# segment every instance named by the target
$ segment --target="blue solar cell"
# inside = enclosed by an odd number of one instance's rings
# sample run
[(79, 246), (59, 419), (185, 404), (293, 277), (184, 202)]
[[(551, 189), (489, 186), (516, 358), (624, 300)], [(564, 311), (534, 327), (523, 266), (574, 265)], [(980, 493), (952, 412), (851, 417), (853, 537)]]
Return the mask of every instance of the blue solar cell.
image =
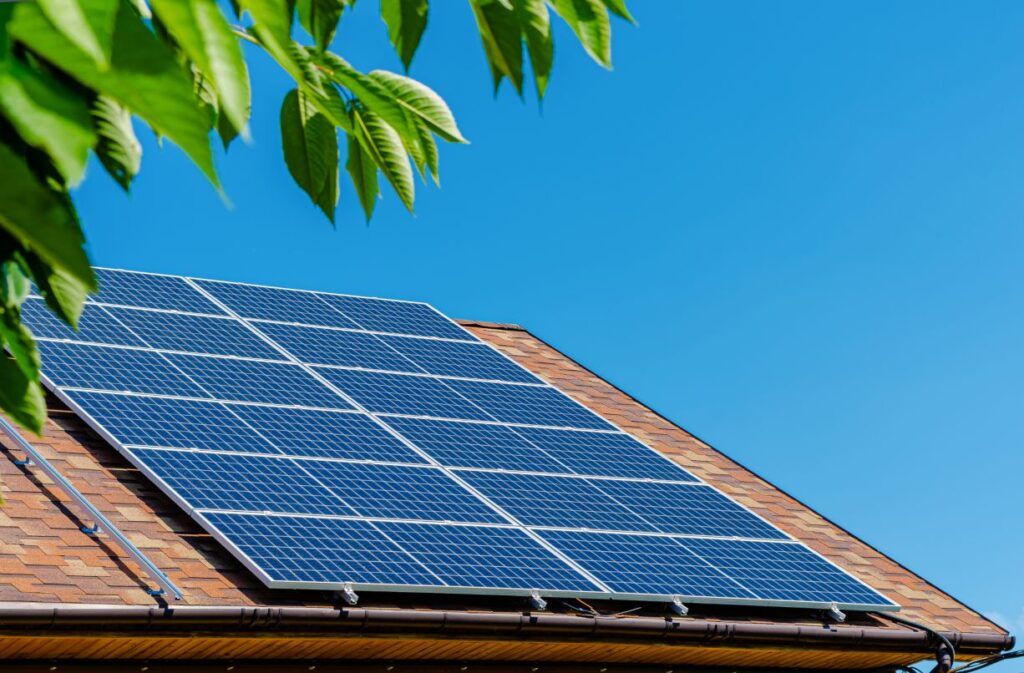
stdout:
[(262, 322), (255, 324), (258, 329), (289, 351), (296, 359), (309, 364), (335, 365), (380, 370), (415, 372), (423, 373), (421, 369), (372, 334), (334, 329), (296, 326)]
[(297, 365), (205, 356), (166, 354), (167, 358), (180, 368), (199, 385), (217, 399), (315, 407), (347, 409), (352, 407), (340, 397)]
[(318, 295), (365, 330), (383, 332), (468, 340), (475, 340), (470, 334), (428, 305), (419, 303), (329, 294)]
[(216, 402), (208, 402), (83, 391), (73, 391), (68, 394), (77, 405), (93, 418), (122, 444), (177, 448), (192, 448), (257, 453), (279, 453), (226, 407)]
[(595, 591), (600, 589), (552, 553), (519, 529), (472, 526), (441, 525), (383, 522), (376, 524), (390, 539), (396, 542), (448, 585), (463, 587), (535, 589), (544, 590)]
[(446, 379), (447, 384), (496, 419), (504, 422), (561, 427), (569, 427), (611, 430), (612, 426), (589, 410), (552, 388), (545, 386), (533, 386)]
[(300, 514), (352, 515), (353, 511), (338, 498), (291, 459), (219, 453), (134, 448), (129, 451), (193, 508)]
[(509, 427), (502, 425), (394, 417), (385, 417), (384, 421), (441, 464), (449, 466), (488, 468), (561, 473), (566, 471), (566, 467), (532, 445)]
[(282, 354), (250, 330), (240, 320), (224, 317), (209, 317), (111, 307), (109, 312), (144, 340), (148, 346), (159, 349), (280, 360), (285, 359)]
[(425, 462), (422, 457), (364, 414), (294, 408), (230, 404), (229, 408), (283, 453), (300, 456), (419, 463)]
[(40, 299), (29, 298), (23, 304), (21, 310), (22, 323), (29, 328), (36, 337), (42, 338), (65, 339), (83, 342), (91, 342), (105, 344), (137, 346), (146, 346), (143, 342), (126, 329), (102, 307), (86, 304), (79, 320), (77, 331), (60, 321), (47, 307), (44, 301)]
[(473, 343), (395, 336), (381, 336), (382, 340), (420, 367), (425, 372), (438, 375), (530, 383), (540, 383), (539, 379), (517, 364), (501, 355), (490, 347), (482, 343)]
[(206, 393), (190, 381), (160, 354), (132, 349), (42, 341), (38, 343), (43, 366), (43, 372), (55, 385), (66, 388), (86, 388), (102, 390), (199, 397), (209, 397)]
[(371, 412), (477, 420), (492, 420), (488, 415), (449, 388), (439, 379), (421, 376), (381, 373), (339, 369), (317, 368), (319, 374), (350, 396)]
[(652, 524), (660, 532), (681, 534), (774, 539), (788, 539), (785, 534), (708, 486), (704, 485), (637, 481), (593, 480), (592, 484)]
[(317, 294), (310, 292), (215, 281), (197, 280), (197, 284), (241, 317), (333, 327), (358, 328), (357, 325), (319, 298)]
[(223, 315), (224, 311), (218, 307), (189, 284), (184, 278), (109, 269), (97, 268), (96, 273), (99, 283), (99, 292), (89, 299), (94, 302), (159, 309), (174, 310), (217, 315)]
[(459, 470), (459, 476), (525, 525), (631, 531), (654, 531), (653, 527), (583, 479), (579, 478)]
[(800, 544), (731, 540), (690, 538), (677, 539), (678, 544), (695, 554), (753, 592), (756, 596), (763, 599), (881, 605), (892, 604), (887, 599), (838, 569)]
[(754, 598), (754, 595), (699, 558), (679, 547), (672, 538), (645, 535), (541, 530), (536, 533), (616, 593), (675, 595), (687, 597), (739, 598)]
[(318, 479), (341, 495), (359, 514), (369, 517), (488, 523), (504, 523), (507, 521), (468, 490), (436, 467), (412, 467), (358, 463), (347, 463), (309, 460), (300, 463)]
[(648, 448), (628, 435), (620, 433), (605, 433), (537, 428), (515, 428), (518, 433), (568, 467), (571, 472), (588, 475), (658, 479), (693, 482), (698, 481), (695, 477), (660, 454)]
[(226, 537), (275, 583), (327, 583), (341, 587), (344, 583), (425, 586), (438, 586), (439, 580), (367, 522), (354, 520), (238, 514), (204, 513), (203, 517)]

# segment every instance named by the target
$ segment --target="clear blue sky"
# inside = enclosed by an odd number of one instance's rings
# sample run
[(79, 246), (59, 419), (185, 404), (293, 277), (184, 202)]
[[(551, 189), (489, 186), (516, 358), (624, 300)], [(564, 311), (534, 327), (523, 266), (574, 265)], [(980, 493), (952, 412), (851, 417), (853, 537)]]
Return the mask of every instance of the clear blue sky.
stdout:
[[(632, 2), (640, 27), (616, 23), (613, 73), (598, 68), (558, 26), (555, 73), (543, 111), (505, 91), (495, 101), (468, 7), (459, 2), (433, 2), (430, 28), (411, 71), (449, 100), (472, 146), (442, 147), (442, 190), (420, 187), (413, 218), (389, 194), (371, 225), (364, 225), (352, 190), (343, 184), (337, 230), (333, 230), (292, 183), (283, 164), (276, 117), (288, 81), (263, 57), (254, 58), (254, 144), (236, 146), (218, 161), (233, 208), (227, 208), (175, 147), (160, 149), (146, 136), (143, 172), (127, 198), (95, 167), (77, 196), (96, 264), (428, 301), (453, 316), (519, 323), (973, 606), (1024, 630), (1024, 586), (1021, 582), (1024, 452), (1024, 5), (1018, 2)], [(359, 68), (398, 68), (373, 2), (364, 2), (346, 19), (335, 46)]]

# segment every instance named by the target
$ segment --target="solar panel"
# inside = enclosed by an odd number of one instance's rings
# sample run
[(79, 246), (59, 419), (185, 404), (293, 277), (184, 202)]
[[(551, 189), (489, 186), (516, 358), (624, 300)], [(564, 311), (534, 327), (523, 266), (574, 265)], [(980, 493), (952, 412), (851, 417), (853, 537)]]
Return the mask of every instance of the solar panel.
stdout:
[(894, 603), (528, 371), (425, 304), (102, 269), (103, 291), (88, 305), (77, 333), (50, 317), (37, 298), (26, 303), (26, 321), (39, 335), (46, 383), (271, 588), (462, 592), (652, 600), (672, 600), (824, 607), (834, 602), (847, 609), (894, 609)]
[(36, 338), (70, 340), (103, 344), (133, 346), (142, 346), (146, 345), (139, 337), (128, 330), (105, 309), (99, 306), (88, 304), (84, 306), (83, 312), (78, 322), (78, 329), (74, 330), (61, 321), (49, 310), (42, 299), (28, 298), (22, 306), (21, 313), (22, 323), (30, 329)]
[(287, 458), (190, 451), (135, 448), (129, 454), (145, 465), (146, 469), (165, 483), (192, 507), (199, 509), (332, 515), (353, 514), (352, 509), (295, 461)]
[(110, 307), (109, 313), (152, 348), (207, 354), (214, 354), (279, 360), (284, 358), (281, 353), (246, 327), (241, 321), (226, 317), (211, 317)]

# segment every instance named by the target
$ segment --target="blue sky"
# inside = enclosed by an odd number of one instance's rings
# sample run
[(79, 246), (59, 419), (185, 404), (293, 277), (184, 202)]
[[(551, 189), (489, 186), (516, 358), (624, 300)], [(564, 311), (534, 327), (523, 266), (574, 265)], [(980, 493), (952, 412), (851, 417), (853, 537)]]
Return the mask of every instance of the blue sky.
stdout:
[[(343, 184), (336, 230), (319, 215), (286, 174), (279, 143), (278, 106), (289, 82), (263, 56), (253, 53), (254, 110), (252, 146), (237, 145), (219, 161), (230, 209), (177, 149), (143, 137), (146, 155), (134, 192), (127, 198), (95, 167), (77, 197), (96, 264), (429, 301), (453, 316), (521, 324), (969, 604), (1024, 632), (1024, 585), (1020, 583), (1024, 407), (1024, 228), (1024, 4), (1009, 2), (650, 2), (632, 2), (640, 27), (616, 23), (613, 73), (589, 63), (562, 25), (556, 31), (555, 73), (543, 109), (505, 90), (495, 99), (467, 5), (433, 2), (430, 27), (411, 71), (449, 100), (471, 145), (442, 147), (442, 190), (419, 185), (415, 218), (388, 195), (367, 227), (350, 188)], [(358, 67), (399, 69), (373, 2), (363, 2), (345, 20), (335, 47)]]

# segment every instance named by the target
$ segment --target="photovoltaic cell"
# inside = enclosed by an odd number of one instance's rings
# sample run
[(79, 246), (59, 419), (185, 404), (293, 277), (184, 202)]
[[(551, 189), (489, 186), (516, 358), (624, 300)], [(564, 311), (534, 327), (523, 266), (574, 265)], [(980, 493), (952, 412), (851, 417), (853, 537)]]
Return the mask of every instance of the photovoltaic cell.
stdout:
[(479, 420), (491, 420), (488, 415), (447, 386), (445, 381), (429, 377), (338, 369), (318, 368), (318, 373), (373, 413), (398, 414)]
[(104, 427), (123, 444), (175, 448), (191, 448), (256, 453), (280, 453), (227, 408), (219, 403), (83, 391), (74, 391), (69, 394), (75, 403)]
[(488, 523), (506, 523), (504, 519), (482, 501), (439, 469), (431, 467), (416, 467), (319, 461), (301, 461), (304, 467), (338, 494), (362, 516), (401, 519), (415, 519), (439, 521), (458, 521)]
[(420, 586), (438, 586), (440, 581), (368, 522), (354, 520), (219, 513), (203, 513), (203, 517), (226, 537), (275, 583), (329, 583), (340, 585), (344, 582)]
[(852, 604), (878, 604), (882, 597), (799, 544), (762, 542), (752, 541), (688, 538), (676, 540), (683, 546), (751, 590), (757, 597), (765, 599), (804, 601), (833, 601)]
[(398, 352), (405, 356), (425, 372), (438, 375), (530, 383), (540, 383), (539, 379), (484, 344), (393, 336), (384, 335), (380, 338)]
[(490, 472), (463, 471), (458, 471), (459, 476), (522, 523), (531, 526), (542, 526), (629, 531), (653, 531), (654, 527), (629, 511), (583, 479), (577, 478)]
[(612, 426), (596, 415), (552, 388), (541, 386), (533, 386), (448, 379), (445, 383), (499, 421), (514, 423), (610, 430)]
[(464, 587), (505, 588), (543, 587), (550, 590), (593, 591), (598, 588), (556, 556), (518, 529), (485, 527), (384, 522), (376, 525), (389, 537), (421, 562), (448, 585)]
[(744, 537), (772, 539), (787, 539), (785, 534), (708, 486), (697, 484), (682, 484), (655, 482), (632, 482), (609, 480), (592, 480), (593, 485), (652, 524), (659, 532), (696, 535)]
[(364, 414), (294, 408), (230, 404), (229, 408), (282, 453), (299, 456), (418, 463), (426, 462), (422, 457)]
[(56, 386), (73, 388), (77, 387), (111, 391), (118, 391), (198, 397), (209, 397), (204, 391), (191, 382), (160, 354), (144, 351), (120, 348), (40, 341), (38, 345), (43, 367), (43, 372)]
[(89, 299), (94, 302), (218, 315), (224, 315), (223, 311), (191, 286), (181, 277), (167, 276), (127, 271), (95, 268), (100, 291)]
[(373, 331), (468, 340), (473, 338), (464, 330), (426, 304), (330, 294), (318, 295), (364, 329)]
[(354, 514), (344, 503), (297, 465), (295, 461), (285, 458), (259, 457), (235, 454), (136, 448), (129, 451), (195, 508), (300, 514), (349, 515)]
[(615, 592), (721, 598), (754, 598), (754, 595), (708, 564), (679, 546), (672, 538), (664, 537), (571, 531), (556, 531), (542, 530), (539, 535)]
[(283, 355), (243, 325), (241, 321), (232, 318), (208, 317), (111, 307), (109, 312), (141, 338), (152, 348), (197, 353), (226, 355), (277, 360), (284, 360)]
[(47, 382), (118, 446), (273, 586), (318, 587), (320, 583), (397, 588), (415, 586), (586, 592), (608, 589), (618, 593), (712, 599), (882, 606), (893, 604), (747, 510), (515, 364), (427, 305), (104, 270), (102, 304), (88, 302), (79, 334), (62, 327), (35, 297), (25, 304), (25, 322), (38, 332)]
[(621, 433), (606, 433), (540, 428), (516, 428), (516, 432), (569, 468), (570, 472), (584, 475), (655, 479), (696, 482), (695, 477), (663, 456), (653, 451), (628, 435)]
[(218, 399), (344, 409), (352, 407), (347, 402), (297, 365), (207, 356), (169, 354), (165, 356), (211, 395)]
[(315, 293), (302, 291), (205, 280), (196, 280), (199, 286), (241, 317), (333, 327), (357, 328), (358, 326), (318, 297)]
[(399, 417), (386, 417), (385, 422), (445, 466), (486, 468), (559, 473), (566, 471), (566, 467), (532, 445), (510, 427), (502, 425), (433, 420)]
[(86, 304), (79, 320), (77, 331), (60, 321), (50, 310), (41, 299), (29, 298), (23, 304), (21, 310), (22, 323), (38, 338), (64, 339), (82, 342), (90, 342), (104, 344), (136, 346), (146, 345), (116, 320), (102, 307)]
[(424, 373), (421, 369), (372, 334), (334, 329), (307, 327), (269, 323), (256, 323), (257, 328), (282, 346), (300, 361), (310, 364), (334, 365), (369, 369)]

